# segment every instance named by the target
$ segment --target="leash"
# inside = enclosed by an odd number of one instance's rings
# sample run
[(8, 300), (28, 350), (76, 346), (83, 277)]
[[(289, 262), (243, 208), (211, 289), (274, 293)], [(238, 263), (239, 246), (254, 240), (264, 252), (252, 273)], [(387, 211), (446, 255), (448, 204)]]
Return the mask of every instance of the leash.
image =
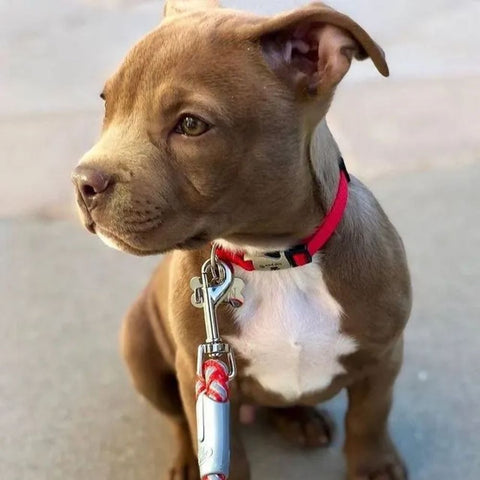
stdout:
[(189, 285), (193, 291), (191, 301), (193, 306), (203, 309), (206, 333), (206, 343), (199, 345), (197, 359), (196, 404), (198, 454), (200, 473), (202, 480), (226, 480), (229, 474), (230, 452), (230, 382), (236, 374), (236, 366), (233, 352), (228, 344), (223, 341), (219, 334), (216, 309), (219, 304), (225, 302), (236, 308), (243, 304), (242, 290), (245, 283), (240, 279), (234, 277), (232, 269), (225, 263), (216, 258), (214, 246), (210, 259), (203, 264), (200, 277), (193, 277)]

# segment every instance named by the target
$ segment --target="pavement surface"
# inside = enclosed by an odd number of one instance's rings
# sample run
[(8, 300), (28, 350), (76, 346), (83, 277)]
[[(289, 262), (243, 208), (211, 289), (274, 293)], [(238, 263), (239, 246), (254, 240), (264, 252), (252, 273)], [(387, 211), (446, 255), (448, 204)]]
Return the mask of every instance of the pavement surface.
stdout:
[[(122, 315), (146, 281), (158, 258), (139, 259), (107, 249), (97, 238), (82, 230), (74, 215), (69, 172), (98, 135), (102, 107), (97, 93), (132, 43), (158, 23), (162, 2), (125, 0), (44, 0), (40, 2), (0, 0), (0, 357), (0, 480), (149, 480), (163, 477), (172, 453), (171, 437), (164, 420), (133, 392), (118, 353), (117, 338)], [(480, 2), (473, 0), (399, 0), (393, 3), (382, 0), (330, 0), (330, 4), (354, 16), (386, 50), (393, 75), (389, 80), (378, 78), (370, 62), (356, 63), (340, 88), (328, 119), (351, 170), (370, 185), (405, 239), (413, 277), (415, 300), (407, 335), (405, 365), (397, 386), (392, 422), (393, 434), (410, 467), (412, 480), (477, 480), (480, 476), (480, 329), (480, 276), (478, 215), (480, 170), (480, 32), (474, 19), (480, 17)], [(290, 449), (262, 424), (243, 429), (255, 479), (312, 479), (339, 480), (345, 471), (341, 450), (345, 399), (342, 395), (327, 405), (340, 427), (334, 446), (326, 450), (308, 453)], [(301, 0), (224, 0), (225, 5), (270, 14), (308, 2)]]
[[(137, 259), (106, 248), (97, 238), (66, 221), (7, 221), (0, 222), (0, 255), (2, 306), (0, 321), (0, 478), (7, 480), (85, 480), (149, 480), (162, 478), (172, 453), (170, 433), (161, 416), (137, 397), (130, 386), (117, 350), (117, 334), (123, 313), (144, 284), (157, 259)], [(475, 218), (480, 200), (480, 165), (458, 169), (408, 174), (372, 183), (372, 188), (405, 238), (413, 277), (415, 304), (407, 332), (405, 365), (399, 381), (392, 418), (392, 432), (409, 465), (413, 480), (477, 480), (480, 475), (480, 411), (478, 319), (480, 315), (478, 296), (480, 289), (478, 253), (480, 237)], [(262, 424), (244, 429), (255, 479), (311, 479), (338, 480), (343, 478), (344, 465), (340, 449), (345, 401), (343, 396), (328, 404), (340, 428), (335, 445), (327, 450), (307, 453), (290, 449)]]

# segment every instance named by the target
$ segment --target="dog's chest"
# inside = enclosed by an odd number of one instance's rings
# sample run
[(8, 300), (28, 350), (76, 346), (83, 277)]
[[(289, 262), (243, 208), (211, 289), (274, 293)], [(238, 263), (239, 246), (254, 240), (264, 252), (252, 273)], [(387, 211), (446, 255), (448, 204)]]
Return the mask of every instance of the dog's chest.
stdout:
[(356, 341), (340, 332), (341, 307), (331, 295), (324, 281), (321, 269), (318, 265), (312, 264), (301, 268), (270, 272), (241, 272), (237, 269), (236, 274), (244, 279), (246, 286), (244, 292), (245, 304), (234, 313), (236, 323), (240, 331), (239, 335), (229, 336), (228, 340), (239, 354), (248, 360), (248, 365), (245, 373), (253, 377), (267, 390), (280, 394), (288, 400), (294, 400), (304, 394), (322, 389), (328, 386), (335, 376), (345, 371), (338, 358), (356, 351)]

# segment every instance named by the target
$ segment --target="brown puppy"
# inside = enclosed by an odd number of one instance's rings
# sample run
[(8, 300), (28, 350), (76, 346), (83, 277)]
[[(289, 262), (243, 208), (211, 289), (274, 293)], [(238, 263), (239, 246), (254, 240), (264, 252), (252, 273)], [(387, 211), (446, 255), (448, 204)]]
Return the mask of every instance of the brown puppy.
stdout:
[[(167, 2), (163, 23), (136, 45), (104, 88), (105, 120), (100, 140), (84, 157), (73, 174), (84, 224), (109, 244), (133, 254), (146, 255), (170, 251), (125, 319), (121, 345), (136, 388), (156, 407), (170, 417), (180, 443), (178, 455), (169, 473), (169, 479), (184, 480), (198, 478), (195, 454), (195, 404), (194, 389), (196, 349), (204, 339), (202, 312), (191, 306), (189, 283), (209, 254), (209, 242), (216, 241), (225, 248), (253, 253), (288, 248), (311, 234), (321, 222), (335, 197), (339, 180), (339, 150), (324, 121), (336, 87), (350, 67), (352, 59), (370, 58), (381, 74), (389, 75), (383, 52), (352, 19), (318, 3), (270, 19), (218, 8), (215, 1), (172, 1)], [(332, 437), (328, 420), (312, 407), (347, 387), (349, 399), (345, 447), (349, 479), (405, 480), (406, 471), (389, 436), (387, 425), (394, 382), (402, 362), (402, 335), (411, 307), (409, 276), (402, 241), (371, 193), (356, 178), (351, 179), (347, 209), (334, 235), (310, 265), (275, 272), (246, 272), (235, 266), (235, 273), (246, 281), (245, 304), (234, 312), (227, 306), (218, 308), (220, 330), (236, 351), (239, 370), (232, 399), (234, 410), (247, 403), (268, 407), (272, 419), (286, 437), (307, 446), (325, 446)], [(233, 424), (231, 480), (246, 480), (251, 476), (235, 418)]]

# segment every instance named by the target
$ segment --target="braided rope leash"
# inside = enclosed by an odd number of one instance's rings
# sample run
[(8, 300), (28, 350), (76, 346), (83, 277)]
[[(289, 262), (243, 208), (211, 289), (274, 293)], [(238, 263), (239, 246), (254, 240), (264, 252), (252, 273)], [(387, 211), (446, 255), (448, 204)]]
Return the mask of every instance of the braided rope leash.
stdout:
[(208, 397), (217, 402), (228, 402), (229, 398), (229, 376), (227, 364), (219, 360), (209, 359), (203, 363), (203, 377), (198, 377), (196, 385), (196, 394), (197, 399), (201, 393), (205, 393)]
[[(213, 445), (209, 445), (203, 446), (207, 435), (205, 429), (207, 426), (215, 432), (215, 425), (206, 425), (209, 421), (218, 419), (218, 417), (213, 418), (208, 414), (208, 410), (215, 409), (217, 414), (219, 409), (215, 408), (217, 404), (223, 414), (219, 416), (228, 419), (229, 417), (229, 374), (227, 365), (222, 361), (214, 359), (208, 359), (203, 362), (202, 369), (203, 376), (197, 376), (196, 388), (197, 406), (197, 417), (199, 420), (199, 456), (200, 466), (219, 453), (225, 458), (225, 452), (214, 452)], [(202, 480), (227, 480), (227, 476), (223, 473), (210, 473), (202, 476)], [(229, 445), (228, 438), (222, 438), (223, 444), (219, 446), (227, 451), (227, 460), (229, 456)], [(205, 398), (209, 399), (211, 402), (205, 403)]]

